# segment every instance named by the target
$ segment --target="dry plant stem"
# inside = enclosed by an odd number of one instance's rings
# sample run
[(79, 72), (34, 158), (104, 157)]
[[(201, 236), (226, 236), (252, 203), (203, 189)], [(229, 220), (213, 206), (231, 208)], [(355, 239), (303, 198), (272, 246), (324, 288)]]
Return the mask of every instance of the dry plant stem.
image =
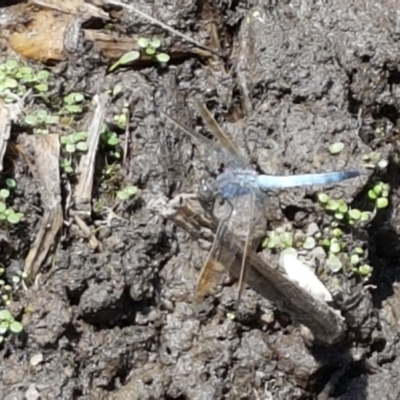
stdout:
[(104, 95), (97, 95), (93, 97), (93, 102), (96, 106), (91, 124), (88, 130), (88, 139), (87, 137), (88, 150), (86, 154), (82, 155), (78, 169), (79, 181), (75, 190), (74, 198), (77, 211), (81, 212), (90, 213), (91, 207), (91, 198), (94, 175), (94, 168), (96, 155), (105, 112), (105, 106), (108, 96)]
[(161, 27), (172, 34), (181, 38), (188, 42), (189, 42), (200, 48), (201, 48), (216, 55), (219, 55), (215, 51), (199, 43), (193, 39), (186, 35), (172, 28), (166, 24), (150, 16), (139, 10), (131, 5), (125, 4), (116, 0), (103, 0), (103, 5), (112, 5), (124, 8), (136, 14), (152, 23)]
[(86, 18), (93, 17), (97, 18), (108, 19), (109, 15), (98, 7), (92, 4), (85, 2), (85, 0), (70, 0), (66, 2), (62, 0), (29, 0), (29, 4), (38, 6), (66, 14), (85, 16)]

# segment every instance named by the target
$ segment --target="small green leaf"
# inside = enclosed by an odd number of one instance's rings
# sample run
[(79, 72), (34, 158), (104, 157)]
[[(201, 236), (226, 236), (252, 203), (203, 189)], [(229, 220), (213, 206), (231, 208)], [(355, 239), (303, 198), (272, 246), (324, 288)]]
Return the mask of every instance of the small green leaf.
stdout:
[(22, 213), (18, 213), (12, 212), (7, 217), (7, 221), (11, 223), (12, 224), (17, 224), (21, 219), (23, 215)]
[(19, 64), (18, 61), (14, 60), (7, 60), (4, 65), (5, 65), (5, 69), (11, 72), (12, 71), (18, 68)]
[(108, 139), (107, 142), (107, 144), (111, 146), (115, 146), (119, 144), (120, 143), (120, 139), (118, 137), (114, 132)]
[(59, 122), (60, 118), (57, 116), (48, 116), (46, 119), (46, 123), (48, 124), (52, 124), (52, 125), (60, 123)]
[(45, 81), (49, 78), (50, 74), (50, 72), (46, 70), (42, 70), (37, 73), (36, 78), (41, 81)]
[(18, 87), (18, 83), (17, 80), (11, 78), (7, 78), (3, 83), (4, 87), (7, 88), (13, 89)]
[(65, 148), (68, 153), (74, 153), (76, 150), (75, 144), (71, 143), (67, 143)]
[(158, 49), (161, 45), (161, 40), (156, 38), (154, 40), (153, 38), (150, 44), (150, 46), (154, 48), (154, 49)]
[(15, 180), (11, 178), (7, 178), (5, 182), (8, 187), (11, 188), (15, 188), (16, 186), (16, 182)]
[(72, 135), (75, 143), (79, 141), (83, 141), (87, 139), (88, 135), (88, 133), (86, 132), (77, 132)]
[(356, 247), (354, 250), (357, 254), (362, 255), (364, 254), (364, 250), (360, 247)]
[(113, 97), (115, 97), (120, 93), (122, 92), (122, 85), (118, 84), (114, 86), (112, 93)]
[(121, 200), (125, 200), (129, 198), (129, 193), (128, 193), (124, 190), (122, 190), (117, 192), (117, 197)]
[(340, 245), (338, 242), (333, 242), (333, 243), (331, 242), (329, 251), (334, 254), (338, 254), (340, 251), (341, 250)]
[(132, 196), (136, 194), (138, 189), (136, 186), (131, 185), (129, 186), (128, 186), (124, 189)]
[(168, 54), (164, 53), (160, 53), (156, 55), (156, 59), (161, 63), (168, 63), (170, 59), (170, 56)]
[(343, 150), (345, 146), (344, 143), (340, 142), (336, 142), (338, 143), (335, 143), (330, 146), (329, 145), (329, 150), (330, 154), (334, 155), (339, 153)]
[(146, 49), (149, 45), (149, 43), (148, 39), (144, 38), (139, 38), (137, 42), (138, 46), (144, 49), (145, 47)]
[(14, 318), (9, 310), (5, 309), (1, 310), (0, 311), (0, 321), (13, 321), (14, 319)]
[(348, 214), (351, 219), (355, 220), (359, 220), (361, 217), (361, 211), (357, 209), (351, 209)]
[(65, 136), (60, 136), (60, 140), (61, 144), (67, 144), (71, 142), (70, 137), (68, 136), (63, 135)]
[(353, 254), (350, 259), (350, 263), (354, 266), (358, 265), (360, 261), (360, 259), (359, 255), (355, 254)]
[(373, 191), (378, 197), (382, 194), (383, 190), (383, 186), (380, 184), (378, 184), (374, 186)]
[(154, 55), (156, 53), (156, 49), (155, 49), (152, 47), (147, 47), (145, 51), (146, 54), (152, 56), (150, 55)]
[(0, 192), (0, 197), (4, 199), (8, 198), (10, 194), (10, 191), (7, 189), (1, 189)]
[(10, 325), (8, 322), (2, 321), (4, 322), (0, 322), (0, 335), (4, 335), (8, 330)]
[(368, 276), (372, 271), (372, 267), (367, 264), (364, 264), (358, 268), (358, 272), (363, 276)]
[(376, 199), (376, 206), (378, 209), (382, 209), (388, 207), (389, 202), (388, 198), (384, 197), (383, 197)]
[(42, 83), (42, 84), (35, 85), (34, 88), (39, 92), (47, 92), (49, 89), (47, 84)]
[(68, 105), (65, 107), (68, 112), (70, 113), (77, 114), (82, 112), (82, 108), (78, 105), (70, 104), (72, 105)]
[(338, 209), (339, 212), (343, 214), (347, 212), (348, 211), (348, 207), (346, 203), (342, 202), (341, 201)]
[(79, 142), (76, 144), (76, 148), (81, 151), (86, 151), (88, 150), (88, 146), (87, 143), (82, 141), (83, 142)]
[(343, 231), (339, 228), (336, 228), (332, 230), (332, 235), (337, 238), (337, 237), (341, 237), (343, 235)]
[(326, 193), (319, 193), (318, 196), (318, 201), (323, 204), (327, 204), (330, 198), (329, 197)]
[(361, 221), (366, 222), (370, 220), (371, 218), (371, 213), (367, 211), (361, 213)]
[(20, 333), (23, 329), (23, 325), (19, 322), (17, 321), (13, 321), (10, 325), (10, 331), (16, 334)]
[(374, 190), (372, 190), (372, 189), (368, 191), (368, 197), (372, 200), (376, 200), (377, 198), (377, 196)]
[(37, 116), (33, 115), (27, 115), (24, 119), (24, 121), (27, 125), (32, 126), (36, 126), (38, 124), (38, 120)]
[(73, 93), (74, 99), (75, 102), (78, 103), (82, 102), (84, 99), (84, 95), (81, 93)]
[(40, 110), (38, 110), (36, 114), (38, 118), (42, 121), (45, 121), (47, 119), (48, 115), (47, 111), (42, 109)]
[(15, 76), (17, 77), (15, 78), (22, 78), (26, 76), (31, 76), (33, 73), (33, 69), (29, 67), (25, 66), (20, 68), (19, 69)]
[(328, 210), (335, 211), (339, 208), (339, 202), (335, 200), (331, 199), (328, 202), (326, 207)]
[(134, 50), (125, 54), (115, 63), (109, 68), (110, 72), (114, 71), (117, 68), (122, 65), (122, 66), (130, 63), (140, 58), (140, 54), (139, 52)]

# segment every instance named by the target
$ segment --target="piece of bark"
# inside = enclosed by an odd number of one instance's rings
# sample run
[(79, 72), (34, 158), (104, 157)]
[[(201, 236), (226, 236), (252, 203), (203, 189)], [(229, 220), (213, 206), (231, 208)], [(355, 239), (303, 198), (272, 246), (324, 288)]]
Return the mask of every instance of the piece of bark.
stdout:
[(36, 237), (26, 258), (25, 263), (25, 271), (28, 275), (27, 282), (31, 284), (33, 283), (42, 265), (49, 253), (51, 248), (57, 243), (57, 236), (63, 224), (63, 215), (61, 203), (61, 193), (59, 167), (60, 146), (59, 135), (55, 134), (47, 135), (23, 135), (20, 139), (20, 147), (23, 154), (26, 158), (32, 174), (37, 183), (41, 199), (43, 211), (43, 215), (41, 219), (37, 230)]
[(11, 132), (12, 122), (17, 121), (22, 113), (25, 98), (30, 94), (29, 90), (24, 97), (19, 97), (10, 93), (9, 96), (15, 96), (16, 102), (12, 103), (5, 103), (0, 97), (0, 172), (4, 171), (3, 170), (3, 161), (4, 157), (7, 147)]

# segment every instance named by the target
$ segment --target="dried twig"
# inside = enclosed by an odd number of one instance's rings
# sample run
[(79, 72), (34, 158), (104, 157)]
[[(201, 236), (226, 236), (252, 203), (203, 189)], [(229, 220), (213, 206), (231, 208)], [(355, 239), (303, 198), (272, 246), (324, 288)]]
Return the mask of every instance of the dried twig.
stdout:
[(99, 139), (104, 118), (105, 110), (105, 104), (107, 100), (106, 94), (101, 96), (96, 95), (92, 101), (97, 105), (92, 120), (92, 122), (88, 130), (88, 137), (87, 141), (88, 145), (88, 150), (86, 154), (82, 155), (78, 169), (79, 181), (75, 190), (74, 197), (75, 203), (77, 210), (89, 213), (91, 209), (91, 199), (94, 175), (95, 159), (98, 147)]
[(187, 35), (184, 34), (172, 28), (168, 25), (150, 16), (131, 5), (125, 4), (117, 0), (102, 0), (104, 5), (112, 5), (124, 8), (131, 12), (132, 12), (147, 20), (152, 23), (161, 27), (172, 34), (181, 38), (188, 42), (193, 44), (198, 47), (208, 51), (216, 55), (220, 55), (217, 52), (204, 45), (201, 44)]

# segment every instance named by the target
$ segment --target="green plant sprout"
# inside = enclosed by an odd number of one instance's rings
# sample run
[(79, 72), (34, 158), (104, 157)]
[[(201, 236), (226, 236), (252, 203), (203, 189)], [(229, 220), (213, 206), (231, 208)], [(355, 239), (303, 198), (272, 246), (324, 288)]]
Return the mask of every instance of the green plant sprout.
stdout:
[(21, 221), (24, 215), (24, 214), (19, 212), (15, 212), (11, 207), (7, 207), (6, 201), (10, 194), (10, 190), (16, 186), (16, 182), (10, 178), (5, 181), (8, 188), (0, 189), (0, 221), (6, 221), (14, 225)]
[(23, 331), (23, 326), (20, 322), (16, 321), (14, 317), (9, 310), (5, 309), (1, 309), (3, 310), (0, 310), (0, 343), (4, 341), (4, 338), (7, 333), (18, 334)]
[(12, 282), (15, 286), (20, 284), (22, 280), (25, 280), (28, 276), (28, 274), (24, 271), (19, 271), (13, 276), (12, 277)]
[(31, 67), (22, 65), (19, 61), (11, 59), (0, 63), (0, 97), (3, 98), (6, 103), (11, 103), (17, 101), (17, 99), (23, 96), (30, 88), (41, 95), (48, 91), (48, 84), (47, 82), (50, 75), (49, 71), (45, 70), (38, 71), (34, 71)]
[(71, 160), (66, 158), (62, 158), (60, 162), (60, 165), (63, 170), (68, 174), (72, 174), (74, 171), (72, 166), (72, 162)]
[(284, 249), (289, 248), (294, 246), (294, 236), (293, 232), (280, 232), (272, 231), (267, 233), (267, 237), (264, 240), (262, 244), (263, 249), (264, 248), (273, 249)]
[(382, 182), (378, 182), (373, 188), (368, 191), (368, 197), (374, 204), (377, 209), (380, 209), (387, 208), (389, 204), (389, 200), (388, 199), (390, 188), (389, 184), (386, 184)]
[(117, 134), (109, 129), (108, 125), (104, 124), (103, 125), (101, 129), (101, 142), (105, 148), (109, 151), (111, 156), (118, 159), (121, 157), (121, 152), (122, 150), (120, 146), (121, 141)]
[(83, 94), (81, 93), (73, 92), (64, 97), (63, 100), (64, 105), (62, 110), (59, 112), (62, 114), (67, 114), (65, 113), (74, 114), (78, 114), (82, 112), (83, 110), (81, 105), (85, 99)]
[(113, 116), (113, 122), (121, 129), (125, 129), (129, 121), (128, 120), (128, 111), (130, 111), (126, 108), (124, 108), (120, 114)]
[(116, 195), (121, 200), (127, 200), (133, 196), (137, 193), (138, 189), (136, 186), (130, 185), (121, 190), (118, 191)]
[(67, 153), (74, 153), (78, 151), (84, 152), (88, 150), (88, 146), (86, 141), (88, 136), (87, 132), (76, 132), (70, 134), (61, 136), (60, 139), (61, 144), (63, 145)]
[(348, 205), (341, 199), (338, 200), (332, 199), (325, 193), (320, 193), (318, 196), (318, 201), (324, 209), (332, 214), (336, 220), (341, 221), (347, 221), (348, 225), (353, 225), (358, 222), (366, 223), (370, 221), (373, 217), (373, 213), (367, 211), (363, 211), (356, 209), (350, 209)]
[(42, 125), (53, 125), (59, 123), (59, 117), (48, 114), (46, 110), (37, 110), (34, 114), (30, 114), (26, 115), (24, 119), (24, 123), (29, 126), (36, 127)]
[(344, 147), (345, 147), (344, 143), (340, 142), (333, 143), (335, 144), (330, 145), (328, 151), (329, 149), (330, 154), (334, 155), (338, 154), (343, 151)]
[(382, 158), (381, 154), (377, 152), (371, 152), (362, 156), (364, 157), (362, 157), (364, 163), (364, 167), (370, 169), (374, 169), (376, 168), (382, 170), (386, 169), (388, 165), (388, 160)]
[(146, 38), (139, 38), (137, 42), (138, 48), (126, 53), (109, 68), (110, 73), (121, 66), (125, 66), (130, 64), (135, 61), (145, 56), (149, 57), (163, 66), (169, 62), (170, 58), (168, 54), (163, 52), (159, 52), (161, 45), (161, 40), (156, 38), (150, 40)]

